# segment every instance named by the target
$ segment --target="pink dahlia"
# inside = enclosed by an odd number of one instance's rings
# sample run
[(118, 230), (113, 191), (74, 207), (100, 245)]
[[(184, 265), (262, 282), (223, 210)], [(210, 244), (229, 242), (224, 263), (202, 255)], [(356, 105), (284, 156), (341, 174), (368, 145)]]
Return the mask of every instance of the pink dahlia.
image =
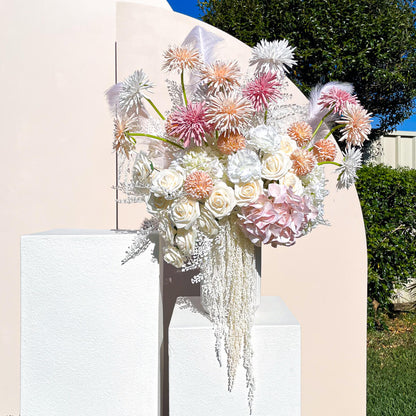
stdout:
[(203, 103), (189, 103), (187, 107), (180, 107), (168, 117), (166, 128), (167, 133), (171, 136), (179, 139), (183, 141), (185, 147), (187, 147), (191, 144), (191, 140), (196, 146), (202, 146), (204, 140), (206, 142), (205, 134), (212, 132), (212, 126), (208, 121), (206, 115), (206, 111)]
[(268, 108), (269, 103), (275, 101), (279, 98), (281, 98), (279, 88), (282, 84), (278, 82), (276, 73), (267, 72), (267, 73), (261, 75), (253, 81), (247, 84), (246, 88), (244, 89), (243, 94), (245, 96), (249, 99), (253, 106), (256, 111), (261, 111)]
[(317, 217), (318, 212), (316, 208), (312, 205), (307, 197), (302, 197), (295, 194), (290, 187), (273, 183), (268, 186), (268, 196), (262, 195), (253, 203), (241, 208), (241, 214), (238, 214), (239, 218), (239, 224), (245, 234), (254, 245), (266, 244), (270, 244), (274, 247), (281, 245), (289, 246), (294, 244), (296, 238), (300, 237), (304, 234), (309, 222)]
[(335, 113), (342, 114), (344, 111), (347, 103), (354, 104), (358, 104), (359, 102), (357, 99), (357, 97), (342, 89), (336, 87), (332, 87), (325, 93), (321, 94), (320, 98), (317, 105), (322, 105), (323, 107), (331, 109), (332, 108)]

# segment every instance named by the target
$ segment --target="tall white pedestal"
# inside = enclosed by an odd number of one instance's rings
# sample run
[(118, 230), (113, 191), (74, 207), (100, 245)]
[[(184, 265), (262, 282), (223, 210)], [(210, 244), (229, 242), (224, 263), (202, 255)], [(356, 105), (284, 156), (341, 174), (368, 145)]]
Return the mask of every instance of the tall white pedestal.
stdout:
[(162, 320), (159, 264), (153, 256), (158, 257), (157, 236), (146, 252), (122, 266), (121, 262), (135, 235), (108, 231), (57, 230), (43, 233), (23, 236), (21, 243), (21, 416), (159, 416), (160, 356)]
[[(203, 313), (197, 296), (188, 298), (199, 310), (181, 309), (176, 303), (169, 330), (169, 374), (170, 416), (241, 416), (248, 415), (247, 392), (245, 385), (245, 370), (240, 366), (233, 391), (229, 393), (227, 389), (226, 367), (220, 368), (215, 356), (214, 345), (214, 337), (211, 323)], [(257, 312), (252, 334), (254, 353), (254, 372), (256, 384), (253, 412), (253, 416), (300, 416), (300, 325), (284, 303), (279, 297), (262, 297), (260, 306)]]

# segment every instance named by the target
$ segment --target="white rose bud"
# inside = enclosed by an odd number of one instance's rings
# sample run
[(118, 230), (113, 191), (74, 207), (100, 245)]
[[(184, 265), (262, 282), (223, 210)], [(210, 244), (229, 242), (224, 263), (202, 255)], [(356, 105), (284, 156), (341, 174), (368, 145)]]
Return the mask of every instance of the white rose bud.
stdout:
[(172, 169), (168, 168), (161, 171), (154, 175), (152, 179), (152, 184), (150, 189), (153, 194), (158, 197), (164, 197), (167, 199), (174, 199), (182, 188), (184, 180), (184, 176), (183, 173), (176, 169)]
[(260, 179), (255, 181), (243, 184), (236, 184), (234, 190), (236, 202), (238, 206), (244, 206), (256, 201), (263, 192), (263, 181)]
[(291, 187), (294, 193), (300, 196), (303, 194), (303, 188), (301, 180), (293, 173), (292, 172), (288, 172), (284, 177), (280, 179), (279, 183), (288, 187)]
[(162, 237), (167, 244), (173, 245), (175, 240), (175, 232), (173, 228), (169, 219), (165, 216), (164, 216), (159, 223), (159, 232)]
[(262, 177), (271, 180), (277, 180), (284, 176), (288, 172), (291, 167), (292, 163), (288, 156), (282, 152), (278, 152), (274, 154), (268, 154), (263, 158), (262, 163)]
[(198, 226), (199, 230), (206, 234), (207, 236), (212, 237), (218, 234), (219, 228), (219, 227), (218, 223), (214, 217), (206, 208), (202, 207), (200, 212), (200, 216), (198, 219)]
[(180, 251), (186, 256), (189, 257), (193, 252), (195, 247), (196, 235), (196, 231), (194, 230), (189, 230), (179, 229), (177, 233), (175, 238), (175, 242)]
[(137, 156), (133, 168), (133, 180), (138, 182), (140, 184), (150, 184), (152, 178), (153, 170), (152, 163), (151, 161), (144, 152), (140, 152)]
[(172, 246), (169, 246), (164, 248), (164, 259), (167, 263), (171, 264), (177, 268), (178, 268), (182, 267), (185, 262), (185, 258), (182, 255), (178, 249)]
[(205, 204), (206, 209), (210, 211), (213, 215), (215, 217), (219, 219), (229, 215), (235, 206), (236, 202), (233, 188), (229, 187), (223, 182), (219, 182), (214, 188), (210, 196)]
[(170, 208), (170, 217), (174, 224), (178, 228), (182, 228), (189, 229), (196, 221), (200, 214), (199, 205), (198, 201), (196, 201), (187, 197), (184, 197), (180, 199), (173, 202)]

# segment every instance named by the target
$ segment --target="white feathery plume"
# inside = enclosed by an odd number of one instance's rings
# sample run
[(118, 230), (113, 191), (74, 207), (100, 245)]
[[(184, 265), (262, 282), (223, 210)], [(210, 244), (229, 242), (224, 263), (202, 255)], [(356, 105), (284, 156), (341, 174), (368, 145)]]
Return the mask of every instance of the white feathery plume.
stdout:
[(106, 89), (105, 94), (111, 113), (114, 115), (116, 115), (118, 111), (119, 107), (119, 98), (120, 92), (123, 86), (122, 82), (118, 82), (120, 83), (115, 84), (107, 90)]
[[(309, 101), (309, 116), (308, 123), (311, 125), (313, 130), (317, 127), (319, 123), (328, 111), (328, 109), (324, 108), (320, 105), (318, 103), (321, 95), (328, 92), (332, 88), (336, 88), (344, 90), (351, 94), (353, 93), (353, 84), (348, 83), (333, 81), (334, 82), (329, 82), (323, 85), (318, 83), (312, 90), (310, 94)], [(325, 122), (332, 122), (339, 117), (335, 114), (330, 116), (326, 118)], [(326, 128), (324, 125), (321, 128), (323, 133)]]
[[(215, 34), (206, 30), (200, 26), (195, 26), (190, 32), (185, 39), (182, 44), (182, 46), (190, 46), (199, 51), (201, 61), (205, 64), (210, 64), (214, 62), (215, 58), (215, 49), (219, 42), (223, 42), (223, 39)], [(195, 71), (191, 71), (188, 82), (188, 86), (187, 90), (189, 94), (193, 94), (197, 88), (199, 83), (199, 77)]]

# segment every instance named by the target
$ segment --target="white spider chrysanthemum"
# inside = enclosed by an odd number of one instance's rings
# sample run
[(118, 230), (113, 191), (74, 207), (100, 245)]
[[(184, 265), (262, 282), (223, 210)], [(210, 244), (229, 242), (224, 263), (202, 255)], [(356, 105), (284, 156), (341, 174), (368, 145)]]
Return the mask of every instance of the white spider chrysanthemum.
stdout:
[(148, 98), (147, 94), (152, 87), (153, 89), (153, 85), (150, 81), (145, 73), (141, 70), (136, 70), (132, 75), (127, 78), (122, 82), (122, 86), (119, 95), (119, 107), (122, 112), (128, 114), (132, 113), (139, 114), (142, 103), (143, 98)]
[(224, 94), (226, 93), (219, 93), (218, 95), (212, 98), (208, 106), (207, 113), (207, 118), (215, 127), (220, 133), (240, 133), (242, 129), (248, 125), (253, 113), (253, 109), (249, 100), (236, 93)]
[(283, 39), (284, 40), (277, 40), (270, 42), (262, 39), (252, 50), (252, 56), (249, 62), (250, 65), (256, 65), (256, 73), (263, 73), (268, 72), (277, 73), (282, 75), (297, 62), (294, 59), (294, 52), (295, 48), (290, 46), (287, 40)]
[(338, 189), (347, 188), (347, 189), (354, 184), (357, 177), (356, 172), (362, 165), (362, 155), (359, 149), (350, 147), (347, 147), (346, 151), (343, 154), (343, 160), (340, 167), (335, 170), (340, 172), (338, 178), (337, 187)]

